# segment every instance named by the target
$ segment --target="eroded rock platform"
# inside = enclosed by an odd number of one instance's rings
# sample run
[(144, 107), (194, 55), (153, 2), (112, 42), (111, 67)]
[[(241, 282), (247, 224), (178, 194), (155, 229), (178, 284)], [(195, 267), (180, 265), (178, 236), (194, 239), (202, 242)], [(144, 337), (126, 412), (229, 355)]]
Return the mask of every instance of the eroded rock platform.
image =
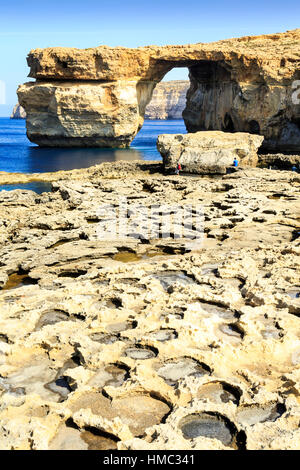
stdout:
[[(300, 391), (299, 386), (300, 360), (299, 199), (300, 177), (293, 172), (249, 169), (216, 178), (163, 176), (157, 164), (120, 162), (71, 172), (53, 174), (53, 192), (39, 195), (29, 191), (1, 192), (0, 342), (0, 449), (300, 449)], [(129, 219), (134, 216), (134, 206), (138, 201), (144, 206), (166, 204), (202, 204), (205, 221), (203, 246), (191, 252), (183, 240), (175, 237), (155, 239), (100, 240), (97, 229), (106, 216), (99, 216), (98, 208), (118, 206), (120, 195), (128, 197)], [(11, 174), (10, 183), (18, 177)], [(123, 170), (127, 176), (126, 180), (121, 177)]]

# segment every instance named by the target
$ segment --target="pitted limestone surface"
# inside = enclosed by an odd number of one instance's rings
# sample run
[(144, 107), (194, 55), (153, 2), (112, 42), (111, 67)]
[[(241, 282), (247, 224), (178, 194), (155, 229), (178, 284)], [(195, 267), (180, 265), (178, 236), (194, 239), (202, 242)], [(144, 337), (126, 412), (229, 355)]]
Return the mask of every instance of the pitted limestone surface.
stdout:
[[(1, 192), (0, 199), (0, 417), (0, 449), (224, 449), (299, 449), (300, 393), (299, 385), (300, 371), (299, 241), (293, 234), (299, 227), (299, 175), (286, 171), (248, 169), (220, 178), (162, 176), (156, 163), (121, 163), (41, 176), (55, 181), (52, 193), (36, 194), (30, 191)], [(152, 204), (201, 203), (205, 217), (203, 245), (192, 252), (183, 239), (156, 238), (98, 239), (98, 222), (88, 224), (98, 207), (117, 205), (120, 195), (127, 196), (132, 215), (135, 196), (142, 193), (144, 207)], [(34, 282), (8, 285), (12, 273), (24, 273)], [(132, 252), (137, 258), (127, 262), (113, 258), (116, 253)], [(269, 199), (269, 195), (283, 193), (291, 197)], [(19, 175), (0, 175), (14, 183)], [(62, 273), (79, 273), (79, 276), (67, 276)], [(161, 251), (164, 256), (147, 256)], [(154, 190), (142, 192), (145, 186)]]

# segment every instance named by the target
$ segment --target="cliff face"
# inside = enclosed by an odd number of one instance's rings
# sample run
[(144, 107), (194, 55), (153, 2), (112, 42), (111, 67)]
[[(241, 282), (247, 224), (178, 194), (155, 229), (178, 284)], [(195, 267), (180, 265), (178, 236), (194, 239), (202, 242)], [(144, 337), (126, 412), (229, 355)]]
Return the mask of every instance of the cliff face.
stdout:
[(138, 93), (136, 81), (128, 81), (121, 80), (101, 84), (91, 81), (81, 82), (66, 82), (62, 81), (50, 82), (38, 81), (34, 84), (28, 83), (19, 88), (19, 99), (27, 114), (27, 134), (30, 140), (42, 146), (69, 147), (127, 147), (141, 126), (138, 102)]
[[(195, 66), (190, 74), (191, 84), (187, 94), (187, 105), (183, 113), (184, 118), (188, 132), (196, 132), (200, 130), (220, 130), (230, 132), (245, 132), (264, 135), (265, 139), (262, 147), (271, 151), (300, 152), (300, 106), (294, 105), (292, 97), (293, 91), (292, 82), (283, 77), (281, 82), (270, 77), (266, 79), (260, 75), (248, 77), (246, 71), (238, 77), (233, 77), (231, 70), (219, 63), (208, 62), (200, 66)], [(295, 77), (299, 76), (300, 71), (295, 71)]]
[[(168, 119), (182, 119), (182, 114), (186, 104), (186, 95), (190, 85), (190, 81), (178, 80), (173, 80), (175, 81), (162, 82), (158, 84), (154, 90), (152, 98), (145, 111), (145, 119), (159, 119), (163, 120)], [(11, 119), (26, 119), (26, 113), (23, 107), (18, 104), (13, 108)]]
[(182, 113), (186, 105), (186, 95), (191, 82), (176, 80), (174, 81), (162, 82), (158, 84), (154, 90), (151, 101), (146, 108), (145, 115), (145, 119), (182, 119)]
[(24, 84), (18, 88), (19, 102), (27, 112), (27, 131), (29, 139), (41, 145), (66, 146), (128, 146), (142, 125), (146, 107), (158, 82), (174, 67), (188, 67), (191, 83), (187, 96), (187, 104), (183, 115), (188, 131), (209, 130), (221, 130), (257, 133), (265, 137), (264, 146), (273, 151), (283, 150), (300, 151), (300, 106), (295, 99), (295, 82), (300, 79), (300, 29), (285, 33), (231, 39), (213, 43), (178, 46), (152, 46), (133, 49), (103, 46), (87, 49), (60, 48), (38, 49), (31, 51), (28, 57), (30, 75), (37, 81)]
[(18, 104), (14, 106), (12, 113), (10, 117), (12, 119), (25, 119), (26, 117), (26, 113), (24, 109)]

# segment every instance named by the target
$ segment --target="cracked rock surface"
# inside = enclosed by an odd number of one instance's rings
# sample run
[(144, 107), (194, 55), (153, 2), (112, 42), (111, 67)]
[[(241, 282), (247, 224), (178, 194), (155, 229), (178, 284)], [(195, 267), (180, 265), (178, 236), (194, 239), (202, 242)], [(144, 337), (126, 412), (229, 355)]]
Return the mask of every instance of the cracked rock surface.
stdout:
[[(0, 449), (300, 449), (300, 324), (299, 233), (300, 209), (299, 198), (300, 176), (292, 172), (241, 168), (236, 173), (213, 178), (194, 176), (165, 176), (158, 171), (160, 165), (149, 163), (120, 162), (98, 166), (83, 170), (44, 175), (43, 179), (53, 180), (53, 192), (38, 195), (33, 192), (20, 190), (0, 193), (0, 287)], [(135, 207), (168, 204), (180, 211), (185, 204), (201, 204), (204, 218), (204, 237), (200, 245), (193, 248), (182, 238), (176, 238), (176, 223), (171, 238), (100, 238), (102, 227), (111, 227), (112, 208), (118, 206), (120, 195), (127, 198), (129, 221), (134, 221)], [(6, 175), (12, 183), (20, 176)]]

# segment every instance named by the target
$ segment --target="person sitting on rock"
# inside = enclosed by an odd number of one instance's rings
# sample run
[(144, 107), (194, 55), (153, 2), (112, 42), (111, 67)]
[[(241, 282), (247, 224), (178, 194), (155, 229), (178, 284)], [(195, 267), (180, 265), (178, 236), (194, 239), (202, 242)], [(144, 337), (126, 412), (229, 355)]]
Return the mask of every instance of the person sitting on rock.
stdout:
[(233, 162), (233, 166), (236, 167), (238, 167), (238, 161), (236, 157), (235, 157)]

